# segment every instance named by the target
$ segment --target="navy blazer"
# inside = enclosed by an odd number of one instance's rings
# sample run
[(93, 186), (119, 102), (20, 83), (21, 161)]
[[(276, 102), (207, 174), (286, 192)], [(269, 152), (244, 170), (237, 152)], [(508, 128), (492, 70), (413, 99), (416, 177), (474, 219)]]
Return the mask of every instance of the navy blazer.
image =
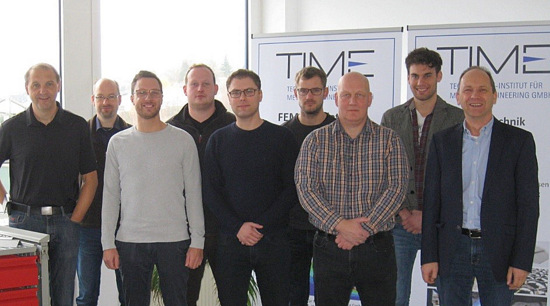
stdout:
[[(510, 266), (531, 272), (536, 239), (539, 210), (539, 195), (538, 172), (535, 144), (532, 134), (524, 130), (502, 123), (495, 118), (492, 133), (481, 205), (481, 225), (483, 249), (487, 252), (496, 281), (506, 281), (507, 270)], [(435, 262), (439, 264), (439, 275), (447, 276), (461, 233), (463, 214), (462, 158), (463, 123), (434, 135), (431, 145), (426, 169), (422, 232), (422, 245), (421, 260), (422, 264)]]

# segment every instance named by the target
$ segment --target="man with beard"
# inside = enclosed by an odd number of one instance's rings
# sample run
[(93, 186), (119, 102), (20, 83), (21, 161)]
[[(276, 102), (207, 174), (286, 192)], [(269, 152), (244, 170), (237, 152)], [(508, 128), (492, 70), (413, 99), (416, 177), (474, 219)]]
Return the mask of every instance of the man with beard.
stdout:
[(413, 97), (406, 102), (387, 111), (383, 116), (381, 124), (396, 131), (402, 139), (408, 157), (410, 168), (408, 190), (399, 212), (396, 225), (392, 232), (394, 239), (397, 268), (397, 290), (396, 305), (408, 306), (411, 288), (411, 276), (416, 256), (421, 247), (422, 210), (425, 166), (428, 148), (434, 133), (462, 122), (464, 116), (462, 110), (446, 103), (442, 98), (437, 95), (437, 84), (443, 79), (441, 70), (442, 60), (437, 52), (424, 48), (419, 48), (410, 52), (405, 61), (408, 74), (407, 78)]
[[(137, 122), (136, 126), (120, 132), (111, 138), (107, 151), (104, 185), (102, 219), (102, 241), (105, 265), (111, 269), (120, 268), (123, 278), (123, 287), (125, 300), (128, 305), (150, 305), (151, 279), (154, 264), (158, 270), (164, 305), (186, 305), (186, 292), (189, 269), (197, 268), (202, 262), (204, 238), (204, 222), (202, 205), (200, 169), (197, 151), (192, 137), (184, 131), (161, 122), (159, 114), (162, 103), (162, 84), (156, 75), (147, 71), (140, 71), (131, 83), (131, 100), (135, 107), (137, 115)], [(120, 210), (120, 227), (114, 236)]]
[[(76, 300), (77, 305), (97, 305), (99, 294), (103, 252), (101, 244), (101, 216), (105, 159), (107, 145), (111, 137), (118, 132), (131, 127), (117, 114), (121, 99), (119, 86), (116, 81), (108, 79), (99, 79), (94, 86), (91, 98), (92, 104), (96, 110), (96, 114), (88, 122), (89, 127), (98, 167), (98, 187), (93, 201), (86, 215), (81, 223), (77, 269), (79, 284), (79, 294)], [(122, 290), (122, 281), (119, 270), (115, 271), (120, 303), (124, 305)]]
[[(308, 134), (314, 130), (330, 123), (336, 119), (333, 116), (323, 111), (323, 100), (328, 96), (327, 79), (325, 72), (318, 68), (309, 66), (302, 69), (297, 73), (295, 79), (296, 85), (294, 93), (299, 102), (300, 109), (300, 113), (282, 125), (290, 129), (295, 136), (300, 146)], [(308, 221), (308, 215), (297, 201), (290, 211), (290, 223), (291, 269), (290, 305), (307, 305), (309, 294), (309, 279), (311, 262), (313, 255), (313, 238), (317, 229)]]

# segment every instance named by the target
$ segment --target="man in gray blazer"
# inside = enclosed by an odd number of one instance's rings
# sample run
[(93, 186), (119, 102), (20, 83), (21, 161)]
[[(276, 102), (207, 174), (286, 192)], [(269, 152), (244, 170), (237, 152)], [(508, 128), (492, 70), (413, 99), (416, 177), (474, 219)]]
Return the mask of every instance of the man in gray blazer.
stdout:
[(422, 209), (425, 166), (429, 144), (434, 133), (462, 122), (464, 118), (462, 110), (448, 104), (437, 95), (437, 84), (442, 78), (441, 66), (443, 61), (437, 52), (424, 48), (418, 48), (409, 53), (405, 61), (408, 74), (408, 81), (413, 97), (405, 103), (388, 110), (383, 116), (381, 124), (394, 130), (398, 133), (404, 143), (410, 166), (409, 184), (406, 197), (398, 214), (398, 221), (393, 231), (397, 269), (397, 292), (396, 305), (409, 305), (409, 299), (411, 288), (411, 276), (417, 252), (421, 247)]

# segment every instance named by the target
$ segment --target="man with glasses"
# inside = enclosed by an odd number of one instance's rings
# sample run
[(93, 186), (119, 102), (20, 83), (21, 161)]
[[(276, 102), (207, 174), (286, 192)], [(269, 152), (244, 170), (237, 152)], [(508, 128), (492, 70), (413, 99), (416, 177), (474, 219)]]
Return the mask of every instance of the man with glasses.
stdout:
[[(55, 68), (48, 64), (42, 63), (31, 67), (25, 75), (25, 88), (32, 102), (27, 110), (5, 121), (0, 129), (0, 162), (10, 160), (10, 201), (8, 207), (10, 227), (25, 229), (50, 235), (48, 255), (50, 293), (51, 293), (51, 305), (72, 305), (74, 301), (74, 284), (77, 262), (79, 234), (78, 224), (86, 213), (93, 199), (97, 185), (97, 166), (86, 121), (82, 118), (64, 110), (56, 99), (61, 87), (60, 77)], [(0, 182), (0, 196), (3, 200), (7, 194), (4, 187)], [(50, 301), (41, 301), (45, 305), (49, 305)]]
[[(290, 129), (295, 136), (300, 147), (308, 134), (314, 130), (330, 123), (336, 119), (333, 116), (323, 111), (323, 100), (328, 96), (327, 77), (324, 71), (312, 66), (301, 69), (296, 75), (295, 80), (296, 87), (294, 93), (299, 102), (300, 109), (300, 113), (282, 125)], [(313, 239), (316, 229), (308, 220), (308, 215), (297, 201), (290, 211), (290, 224), (291, 268), (291, 278), (290, 305), (307, 305), (309, 297), (309, 281), (311, 262), (313, 255)]]
[(236, 117), (236, 122), (218, 130), (210, 137), (205, 152), (203, 177), (204, 191), (204, 202), (216, 216), (220, 225), (217, 260), (218, 272), (218, 295), (222, 305), (246, 305), (248, 288), (252, 270), (255, 271), (263, 305), (288, 305), (289, 297), (290, 249), (287, 234), (289, 211), (296, 201), (296, 190), (293, 179), (293, 170), (298, 148), (295, 138), (289, 130), (261, 119), (259, 112), (259, 104), (262, 100), (261, 81), (257, 74), (249, 70), (240, 69), (232, 73), (226, 83), (231, 107)]
[(363, 305), (382, 305), (391, 306), (395, 305), (396, 267), (391, 229), (394, 225), (394, 218), (404, 198), (408, 176), (408, 164), (405, 151), (398, 135), (392, 130), (380, 126), (368, 119), (368, 109), (373, 101), (367, 77), (357, 72), (350, 72), (340, 78), (335, 101), (338, 108), (338, 118), (333, 122), (310, 133), (305, 139), (296, 163), (295, 178), (299, 198), (302, 205), (309, 214), (309, 219), (318, 230), (315, 236), (313, 262), (314, 270), (315, 304), (321, 306), (348, 305), (352, 287), (356, 287)]
[[(204, 238), (204, 225), (201, 190), (199, 158), (192, 137), (184, 131), (161, 122), (159, 114), (162, 103), (162, 84), (156, 75), (147, 71), (140, 71), (134, 78), (131, 85), (132, 94), (131, 100), (135, 107), (137, 115), (137, 125), (120, 132), (113, 136), (108, 144), (105, 167), (102, 218), (102, 241), (105, 265), (111, 269), (120, 268), (123, 278), (123, 287), (125, 302), (129, 305), (149, 305), (150, 299), (153, 264), (157, 267), (160, 280), (160, 287), (165, 305), (186, 305), (186, 293), (189, 270), (197, 268), (202, 263)], [(114, 237), (120, 211), (120, 226)]]
[[(88, 121), (93, 146), (98, 166), (98, 185), (93, 202), (81, 223), (77, 271), (79, 283), (79, 294), (76, 300), (77, 305), (97, 305), (100, 288), (101, 268), (103, 253), (101, 242), (101, 216), (105, 162), (105, 156), (109, 140), (116, 133), (130, 127), (117, 113), (121, 100), (119, 86), (116, 81), (108, 79), (100, 79), (94, 84), (91, 100), (97, 114)], [(115, 271), (120, 304), (125, 305), (122, 290), (122, 281), (119, 270)]]
[[(202, 170), (204, 160), (204, 153), (209, 137), (214, 131), (235, 121), (235, 116), (227, 111), (223, 104), (214, 98), (218, 91), (218, 86), (216, 83), (215, 76), (211, 68), (203, 64), (194, 64), (187, 71), (183, 88), (183, 92), (187, 96), (188, 102), (179, 113), (166, 122), (188, 132), (193, 138), (197, 147)], [(204, 273), (206, 259), (208, 261), (216, 281), (218, 277), (216, 262), (216, 252), (218, 229), (218, 225), (215, 217), (209, 209), (204, 205), (205, 229), (205, 240), (203, 261), (199, 268), (190, 271), (188, 283), (187, 298), (188, 305), (196, 305), (199, 298), (201, 283)]]

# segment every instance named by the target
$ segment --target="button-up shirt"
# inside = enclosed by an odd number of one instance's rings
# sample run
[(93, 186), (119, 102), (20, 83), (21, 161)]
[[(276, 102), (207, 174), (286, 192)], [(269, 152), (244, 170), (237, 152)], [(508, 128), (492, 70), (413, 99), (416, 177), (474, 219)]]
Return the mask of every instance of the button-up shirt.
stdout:
[(361, 224), (371, 235), (392, 229), (395, 222), (395, 216), (404, 198), (408, 180), (409, 168), (405, 150), (397, 133), (368, 120), (360, 134), (356, 138), (352, 138), (346, 133), (338, 119), (332, 123), (314, 131), (305, 139), (295, 166), (295, 181), (301, 204), (308, 213), (310, 222), (319, 229), (328, 233), (337, 234), (336, 225), (344, 219), (352, 219), (360, 217), (370, 218), (370, 222)]
[(481, 229), (480, 218), (482, 198), (486, 172), (491, 138), (494, 119), (494, 117), (488, 124), (481, 129), (479, 136), (473, 136), (467, 128), (465, 122), (464, 123), (462, 158), (462, 172), (463, 194), (463, 220), (462, 227), (469, 229)]

